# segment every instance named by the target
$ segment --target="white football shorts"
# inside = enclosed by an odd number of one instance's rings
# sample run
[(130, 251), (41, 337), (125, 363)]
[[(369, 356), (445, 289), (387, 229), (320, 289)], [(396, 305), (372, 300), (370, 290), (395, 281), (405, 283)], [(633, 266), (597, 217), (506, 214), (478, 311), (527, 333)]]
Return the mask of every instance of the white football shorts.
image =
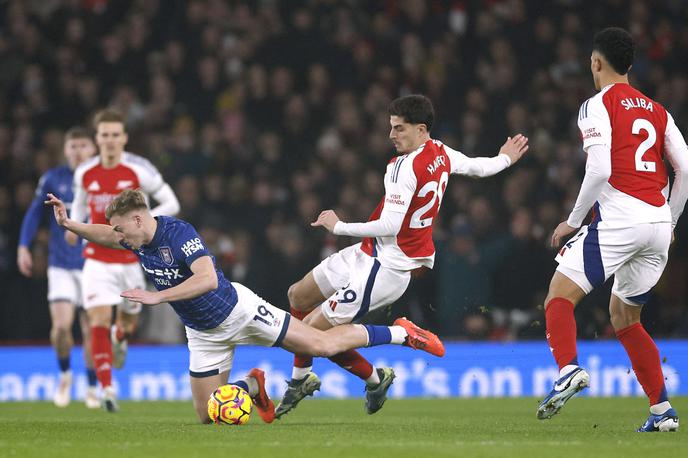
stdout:
[(286, 334), (291, 317), (287, 312), (272, 305), (260, 297), (248, 288), (238, 283), (232, 283), (237, 292), (238, 300), (229, 316), (219, 325), (213, 329), (201, 331), (186, 327), (186, 333), (190, 355), (189, 370), (191, 377), (208, 377), (231, 369), (233, 360), (235, 345), (280, 346)]
[(324, 317), (334, 326), (353, 322), (361, 318), (369, 312), (392, 304), (401, 297), (407, 288), (411, 278), (411, 272), (393, 269), (382, 266), (378, 260), (368, 255), (361, 250), (361, 243), (344, 248), (340, 251), (329, 256), (313, 269), (314, 279), (320, 290), (327, 299), (321, 306)]
[(130, 289), (137, 288), (146, 289), (146, 284), (143, 272), (139, 263), (109, 263), (87, 258), (84, 264), (82, 279), (83, 285), (83, 305), (85, 309), (101, 306), (117, 306), (127, 314), (138, 314), (141, 310), (141, 304), (120, 297), (121, 292)]
[(47, 270), (48, 286), (48, 293), (47, 297), (49, 303), (60, 301), (66, 301), (79, 307), (82, 303), (82, 292), (81, 288), (82, 276), (82, 271), (78, 269), (67, 269), (53, 266), (49, 266)]
[(604, 228), (603, 222), (584, 227), (562, 247), (555, 259), (559, 264), (557, 270), (569, 278), (588, 294), (596, 287), (601, 286), (611, 275), (615, 275), (612, 293), (630, 305), (644, 305), (649, 298), (650, 291), (659, 280), (666, 265), (672, 232), (670, 223), (646, 223), (627, 228)]

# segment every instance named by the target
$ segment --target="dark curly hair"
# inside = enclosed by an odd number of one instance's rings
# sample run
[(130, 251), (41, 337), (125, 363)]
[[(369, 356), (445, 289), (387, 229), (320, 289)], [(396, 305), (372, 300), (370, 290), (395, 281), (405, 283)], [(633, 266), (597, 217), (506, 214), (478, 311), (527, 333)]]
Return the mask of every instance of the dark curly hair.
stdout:
[(398, 116), (402, 118), (407, 122), (411, 124), (425, 124), (429, 133), (434, 123), (434, 109), (432, 103), (426, 96), (416, 94), (401, 97), (392, 101), (388, 108), (388, 114), (391, 116)]
[(603, 55), (617, 73), (624, 75), (628, 72), (633, 62), (635, 53), (635, 43), (630, 33), (621, 28), (615, 27), (610, 27), (602, 30), (595, 34), (593, 41), (593, 50), (597, 51)]

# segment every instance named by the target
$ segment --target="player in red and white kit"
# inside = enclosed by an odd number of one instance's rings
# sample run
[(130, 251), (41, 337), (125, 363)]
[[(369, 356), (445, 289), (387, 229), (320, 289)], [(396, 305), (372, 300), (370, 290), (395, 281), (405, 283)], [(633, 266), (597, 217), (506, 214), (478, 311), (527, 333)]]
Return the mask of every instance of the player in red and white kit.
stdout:
[[(322, 226), (337, 235), (364, 237), (362, 242), (346, 248), (325, 259), (302, 279), (290, 287), (288, 294), (292, 315), (321, 330), (358, 320), (370, 311), (392, 304), (405, 292), (414, 270), (433, 268), (435, 252), (432, 236), (433, 222), (439, 209), (451, 173), (484, 178), (498, 173), (516, 162), (528, 149), (527, 138), (520, 134), (508, 139), (497, 156), (489, 158), (470, 158), (429, 137), (435, 114), (430, 100), (422, 95), (409, 95), (393, 101), (389, 107), (391, 129), (389, 136), (399, 154), (388, 163), (384, 179), (385, 195), (367, 223), (343, 223), (332, 210), (322, 212), (312, 226)], [(366, 410), (370, 415), (382, 407), (395, 374), (391, 368), (375, 368), (356, 351), (353, 350), (328, 358), (366, 381)], [(291, 381), (276, 412), (278, 418), (294, 408), (299, 401), (319, 388), (321, 382), (312, 371), (312, 357), (296, 356)], [(431, 343), (421, 340), (409, 344), (422, 347)]]
[[(598, 94), (584, 102), (579, 112), (578, 123), (587, 155), (586, 172), (575, 206), (568, 219), (557, 227), (552, 237), (552, 245), (558, 247), (561, 240), (579, 228), (592, 206), (593, 220), (565, 244), (556, 258), (559, 265), (551, 281), (545, 310), (547, 339), (560, 369), (560, 378), (538, 408), (537, 418), (546, 419), (557, 413), (570, 398), (589, 384), (589, 374), (577, 364), (575, 305), (594, 288), (600, 286), (611, 276), (615, 276), (610, 303), (611, 322), (632, 363), (636, 375), (650, 401), (650, 417), (638, 432), (678, 430), (678, 417), (668, 400), (657, 347), (640, 322), (641, 311), (666, 264), (674, 227), (683, 210), (688, 195), (684, 176), (688, 168), (688, 147), (669, 113), (660, 105), (629, 85), (627, 74), (633, 61), (634, 43), (629, 33), (620, 28), (607, 28), (594, 37), (591, 69)], [(672, 164), (676, 175), (669, 199), (669, 182), (664, 158)]]
[[(103, 405), (110, 413), (118, 410), (114, 391), (111, 385), (111, 366), (122, 367), (126, 355), (127, 339), (134, 331), (142, 305), (120, 298), (121, 291), (136, 288), (145, 289), (144, 276), (135, 253), (117, 250), (89, 242), (84, 249), (85, 261), (83, 271), (83, 302), (92, 327), (92, 353), (97, 376), (103, 388)], [(93, 224), (106, 224), (105, 209), (116, 196), (126, 189), (140, 189), (159, 204), (151, 210), (153, 215), (175, 215), (179, 210), (179, 203), (173, 191), (155, 167), (146, 158), (123, 151), (128, 139), (123, 116), (116, 111), (104, 110), (95, 115), (96, 142), (101, 154), (77, 168), (74, 177), (74, 197), (71, 216), (73, 220), (83, 222), (88, 218)], [(117, 307), (117, 316), (115, 325), (111, 327), (113, 305)], [(67, 232), (74, 242), (74, 235)]]

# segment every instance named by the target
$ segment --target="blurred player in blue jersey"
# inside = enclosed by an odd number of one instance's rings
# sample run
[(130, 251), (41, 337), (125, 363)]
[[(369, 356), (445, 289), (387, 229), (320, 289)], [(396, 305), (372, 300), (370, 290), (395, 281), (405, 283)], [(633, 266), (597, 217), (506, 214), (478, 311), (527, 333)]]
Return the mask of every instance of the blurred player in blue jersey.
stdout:
[[(241, 284), (230, 282), (216, 266), (215, 260), (192, 225), (176, 218), (164, 216), (152, 217), (141, 191), (126, 190), (110, 203), (105, 215), (110, 224), (85, 224), (69, 219), (63, 203), (50, 193), (46, 204), (52, 205), (57, 223), (87, 240), (109, 247), (129, 249), (137, 255), (146, 274), (158, 291), (146, 291), (138, 288), (122, 292), (122, 297), (147, 305), (169, 302), (185, 325), (190, 355), (190, 381), (195, 409), (201, 422), (209, 422), (206, 405), (210, 395), (218, 386), (227, 383), (235, 346), (245, 344), (282, 347), (291, 352), (327, 357), (353, 348), (386, 344), (406, 345), (440, 356), (444, 355), (444, 346), (434, 334), (419, 328), (406, 319), (398, 319), (393, 326), (341, 325), (327, 331), (320, 331), (292, 318), (290, 314), (270, 304)], [(263, 420), (269, 423), (274, 420), (274, 406), (264, 390), (264, 373), (255, 368), (239, 385), (247, 388)]]
[[(71, 397), (72, 376), (70, 361), (70, 355), (73, 344), (72, 329), (76, 308), (81, 306), (81, 272), (83, 265), (82, 249), (81, 244), (74, 246), (67, 245), (64, 235), (65, 231), (50, 217), (49, 263), (47, 272), (48, 282), (48, 299), (52, 324), (50, 335), (51, 342), (56, 352), (61, 373), (54, 399), (55, 406), (64, 407), (70, 403)], [(28, 277), (32, 277), (33, 261), (30, 248), (45, 212), (43, 203), (46, 193), (52, 193), (59, 196), (68, 206), (73, 199), (72, 185), (74, 169), (95, 154), (95, 146), (86, 129), (75, 127), (65, 133), (64, 152), (67, 164), (50, 169), (41, 177), (36, 190), (36, 195), (24, 217), (21, 229), (17, 255), (18, 268), (22, 274)], [(90, 351), (90, 332), (86, 313), (78, 313), (82, 332), (84, 357), (86, 362), (89, 386), (85, 399), (87, 407), (96, 408), (100, 406), (96, 390), (96, 378)]]

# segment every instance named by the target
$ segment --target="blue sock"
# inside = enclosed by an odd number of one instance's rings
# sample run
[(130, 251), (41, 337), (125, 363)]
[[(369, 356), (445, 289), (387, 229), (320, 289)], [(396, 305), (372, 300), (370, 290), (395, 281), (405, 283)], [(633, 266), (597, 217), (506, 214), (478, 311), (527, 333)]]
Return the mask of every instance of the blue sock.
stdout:
[(391, 343), (391, 333), (388, 326), (363, 325), (368, 333), (368, 347), (382, 345)]
[(230, 382), (229, 384), (238, 386), (245, 390), (248, 394), (249, 390), (249, 387), (246, 381), (242, 380), (234, 382)]
[(97, 378), (95, 369), (91, 368), (87, 368), (86, 374), (87, 374), (88, 383), (89, 387), (96, 387), (97, 385)]
[(659, 399), (659, 403), (665, 402), (669, 401), (668, 400), (667, 390), (665, 386), (663, 386)]
[(60, 370), (60, 371), (65, 372), (70, 370), (70, 358), (69, 356), (65, 358), (58, 358), (58, 363)]

